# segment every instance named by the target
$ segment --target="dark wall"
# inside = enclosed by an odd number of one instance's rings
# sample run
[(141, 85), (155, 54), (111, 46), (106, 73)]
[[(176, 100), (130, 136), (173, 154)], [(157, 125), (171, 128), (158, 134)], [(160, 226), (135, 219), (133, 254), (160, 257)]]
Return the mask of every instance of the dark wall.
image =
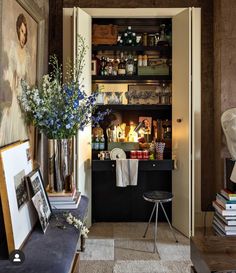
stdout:
[(50, 53), (56, 53), (62, 59), (62, 8), (78, 6), (82, 8), (147, 8), (157, 7), (164, 8), (201, 7), (202, 17), (201, 25), (202, 31), (201, 66), (202, 70), (201, 74), (202, 78), (202, 100), (201, 104), (202, 110), (201, 116), (202, 120), (202, 150), (201, 183), (202, 192), (201, 196), (202, 202), (202, 209), (206, 210), (215, 197), (215, 187), (214, 183), (215, 179), (214, 174), (215, 173), (214, 166), (215, 149), (214, 146), (214, 104), (213, 71), (213, 0), (145, 0), (141, 1), (129, 0), (131, 1), (123, 0), (78, 0), (50, 0), (50, 34), (49, 41)]

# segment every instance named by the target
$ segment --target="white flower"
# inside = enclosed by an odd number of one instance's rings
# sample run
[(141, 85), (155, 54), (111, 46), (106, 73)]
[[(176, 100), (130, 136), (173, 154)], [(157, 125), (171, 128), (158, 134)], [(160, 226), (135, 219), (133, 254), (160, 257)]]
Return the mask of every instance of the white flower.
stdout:
[(88, 236), (89, 229), (88, 231), (88, 229), (83, 222), (79, 219), (78, 219), (75, 217), (70, 213), (66, 215), (66, 222), (69, 224), (74, 226), (75, 228), (80, 230), (82, 236), (83, 235), (86, 239)]

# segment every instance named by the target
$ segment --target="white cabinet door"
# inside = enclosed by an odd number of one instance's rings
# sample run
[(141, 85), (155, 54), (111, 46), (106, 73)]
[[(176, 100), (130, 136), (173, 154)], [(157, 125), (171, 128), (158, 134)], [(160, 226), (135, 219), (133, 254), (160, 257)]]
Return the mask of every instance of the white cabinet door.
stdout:
[[(200, 14), (200, 9), (196, 9), (190, 8), (185, 10), (173, 17), (173, 23), (172, 27), (173, 37), (173, 66), (172, 85), (173, 89), (172, 114), (172, 151), (177, 159), (177, 169), (172, 172), (172, 189), (174, 196), (172, 204), (172, 222), (173, 226), (185, 235), (189, 237), (194, 234), (194, 195), (195, 167), (199, 166), (200, 158), (200, 145), (199, 141), (200, 135), (195, 129), (198, 124), (199, 127), (200, 103)], [(196, 158), (196, 153), (198, 153), (198, 164), (194, 165)], [(195, 44), (192, 44), (193, 40)]]
[[(76, 164), (77, 176), (77, 183), (80, 193), (89, 197), (89, 204), (87, 220), (87, 226), (91, 226), (91, 196), (92, 198), (91, 189), (91, 127), (87, 126), (83, 131), (79, 131), (77, 137), (76, 141), (77, 151), (77, 160)], [(91, 16), (79, 8), (74, 8), (73, 13), (73, 56), (75, 60), (78, 38), (78, 34), (84, 38), (86, 43), (88, 47), (85, 57), (85, 66), (83, 67), (83, 71), (81, 79), (83, 78), (84, 89), (87, 94), (91, 94)]]

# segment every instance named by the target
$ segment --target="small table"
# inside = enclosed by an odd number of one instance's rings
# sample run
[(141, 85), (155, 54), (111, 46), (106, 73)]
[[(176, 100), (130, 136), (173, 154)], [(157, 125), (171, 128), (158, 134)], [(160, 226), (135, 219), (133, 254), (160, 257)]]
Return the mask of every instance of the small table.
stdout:
[(191, 259), (194, 267), (192, 272), (203, 273), (207, 273), (220, 272), (222, 271), (226, 273), (232, 273), (236, 272), (236, 236), (228, 236), (220, 237), (216, 236), (200, 237), (195, 236), (197, 237), (192, 237), (190, 241), (190, 245)]

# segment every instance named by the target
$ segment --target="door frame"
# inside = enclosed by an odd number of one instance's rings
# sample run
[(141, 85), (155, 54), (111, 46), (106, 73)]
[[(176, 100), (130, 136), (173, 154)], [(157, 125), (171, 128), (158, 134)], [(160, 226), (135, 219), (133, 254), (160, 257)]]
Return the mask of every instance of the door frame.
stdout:
[[(192, 122), (191, 126), (193, 131), (191, 143), (192, 150), (191, 159), (192, 162), (191, 167), (192, 167), (191, 174), (192, 181), (196, 180), (195, 181), (195, 185), (191, 183), (190, 187), (191, 187), (192, 196), (191, 205), (191, 214), (194, 215), (195, 214), (196, 202), (198, 207), (201, 199), (201, 133), (201, 122), (200, 117), (201, 111), (200, 107), (201, 101), (201, 97), (199, 93), (197, 96), (197, 102), (192, 102), (193, 110), (197, 108), (199, 116), (196, 118), (192, 112)], [(190, 8), (185, 8), (80, 8), (87, 13), (93, 18), (157, 18), (155, 17), (162, 18), (166, 17), (171, 18), (185, 10)], [(192, 83), (192, 93), (195, 89), (196, 92), (201, 93), (200, 80), (200, 66), (201, 60), (200, 51), (195, 46), (195, 51), (197, 55), (192, 55), (192, 62), (195, 61), (194, 66), (192, 66), (195, 70), (195, 74), (192, 74), (192, 82), (199, 80), (199, 86), (194, 87)], [(64, 31), (64, 14), (73, 13), (73, 8), (63, 8), (63, 36), (66, 32), (66, 38), (67, 39), (63, 38), (63, 62), (65, 61), (64, 52), (70, 53), (71, 49), (68, 41), (71, 41), (70, 33)], [(192, 37), (192, 43), (196, 37), (200, 38), (200, 34), (198, 31), (196, 36)], [(192, 220), (191, 224), (192, 228), (192, 236), (194, 232), (194, 223)], [(193, 24), (192, 29), (193, 31), (195, 29)], [(196, 10), (201, 10), (200, 8), (196, 8)], [(193, 69), (191, 73), (194, 73)], [(195, 63), (197, 65), (195, 68)], [(195, 151), (197, 154), (196, 156)]]

